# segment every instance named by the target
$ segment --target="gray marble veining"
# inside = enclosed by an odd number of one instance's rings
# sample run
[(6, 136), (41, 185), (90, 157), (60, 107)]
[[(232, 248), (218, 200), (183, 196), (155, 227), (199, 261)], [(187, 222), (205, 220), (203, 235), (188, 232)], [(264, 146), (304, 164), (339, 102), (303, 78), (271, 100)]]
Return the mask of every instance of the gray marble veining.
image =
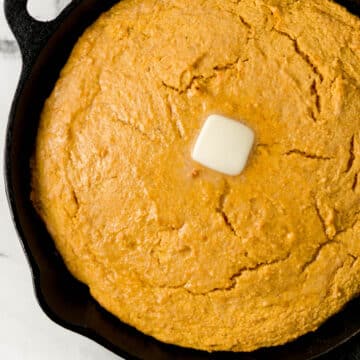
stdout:
[(16, 40), (3, 39), (5, 38), (0, 38), (0, 53), (9, 54), (14, 54), (18, 52), (18, 46), (15, 41)]

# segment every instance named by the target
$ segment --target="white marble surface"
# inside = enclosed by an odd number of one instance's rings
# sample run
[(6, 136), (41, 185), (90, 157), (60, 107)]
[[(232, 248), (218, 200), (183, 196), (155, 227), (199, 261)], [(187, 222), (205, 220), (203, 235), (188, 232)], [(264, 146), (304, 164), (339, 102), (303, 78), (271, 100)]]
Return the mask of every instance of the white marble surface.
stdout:
[[(65, 359), (76, 360), (110, 360), (119, 358), (90, 340), (62, 328), (50, 321), (41, 310), (36, 302), (32, 286), (30, 272), (12, 224), (5, 195), (3, 178), (1, 175), (0, 190), (0, 337), (0, 360), (61, 360)], [(0, 0), (0, 112), (0, 132), (1, 149), (3, 149), (5, 132), (9, 108), (20, 71), (21, 63), (20, 55), (4, 19), (3, 6), (3, 0)], [(69, 0), (32, 0), (29, 9), (41, 19), (49, 19), (55, 15), (59, 8), (69, 2)], [(3, 169), (3, 155), (0, 155), (0, 168)]]

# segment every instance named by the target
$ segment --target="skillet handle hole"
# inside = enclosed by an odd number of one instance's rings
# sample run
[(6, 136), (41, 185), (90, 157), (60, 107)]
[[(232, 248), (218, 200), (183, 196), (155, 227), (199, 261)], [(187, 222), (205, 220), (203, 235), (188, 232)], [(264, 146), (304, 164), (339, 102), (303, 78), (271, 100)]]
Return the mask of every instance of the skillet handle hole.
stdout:
[[(45, 3), (44, 0), (28, 0), (27, 5), (27, 10), (31, 16), (35, 19), (39, 21), (50, 21), (55, 19), (65, 7), (67, 5), (72, 1), (70, 0), (47, 0)], [(43, 4), (46, 3), (46, 6)]]

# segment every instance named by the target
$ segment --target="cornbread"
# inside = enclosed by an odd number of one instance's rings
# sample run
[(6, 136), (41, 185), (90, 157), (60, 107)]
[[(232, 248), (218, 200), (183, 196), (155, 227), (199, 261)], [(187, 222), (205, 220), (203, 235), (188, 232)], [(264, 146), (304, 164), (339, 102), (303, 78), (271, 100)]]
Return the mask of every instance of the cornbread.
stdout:
[[(104, 307), (123, 321), (164, 342), (210, 351), (218, 350), (247, 351), (285, 343), (317, 328), (360, 292), (360, 283), (360, 20), (330, 0), (307, 0), (123, 0), (100, 17), (78, 41), (43, 109), (32, 164), (32, 199), (66, 264), (74, 276), (89, 286), (92, 296)], [(228, 176), (201, 166), (191, 159), (191, 152), (205, 120), (213, 113), (242, 121), (255, 132), (255, 143), (245, 168), (239, 176)]]

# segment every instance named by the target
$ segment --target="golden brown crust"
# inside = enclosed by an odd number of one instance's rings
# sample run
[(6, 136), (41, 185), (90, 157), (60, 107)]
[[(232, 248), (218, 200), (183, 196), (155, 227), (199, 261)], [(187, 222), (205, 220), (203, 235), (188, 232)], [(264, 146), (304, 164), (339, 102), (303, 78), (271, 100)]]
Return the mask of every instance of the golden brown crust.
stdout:
[[(359, 292), (360, 214), (360, 21), (332, 2), (325, 0), (304, 1), (260, 0), (225, 1), (221, 0), (124, 0), (103, 16), (81, 37), (44, 108), (38, 136), (33, 169), (33, 199), (67, 265), (74, 275), (89, 286), (94, 297), (106, 308), (124, 321), (163, 341), (201, 349), (245, 351), (284, 343), (316, 328)], [(239, 177), (227, 177), (192, 163), (190, 156), (192, 146), (206, 116), (216, 112), (245, 121), (256, 133), (257, 143), (246, 169)]]

